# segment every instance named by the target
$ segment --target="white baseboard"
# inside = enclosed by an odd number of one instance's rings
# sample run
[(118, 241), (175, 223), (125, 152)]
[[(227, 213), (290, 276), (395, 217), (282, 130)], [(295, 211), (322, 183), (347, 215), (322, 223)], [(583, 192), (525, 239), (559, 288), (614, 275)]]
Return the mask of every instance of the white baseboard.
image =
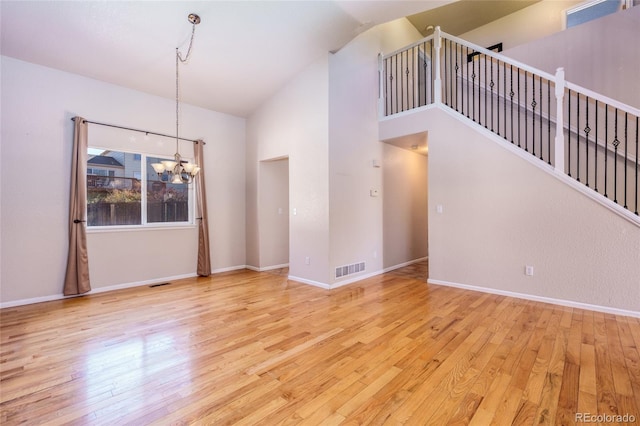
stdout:
[(0, 302), (0, 309), (39, 303), (51, 301), (59, 300), (67, 298), (77, 297), (79, 296), (68, 296), (66, 297), (61, 294), (57, 295), (53, 295), (33, 298), (23, 299), (13, 301), (5, 302)]
[(383, 273), (382, 269), (371, 273), (357, 276), (347, 279), (336, 282), (331, 285), (330, 288), (337, 288), (363, 280), (369, 278), (379, 275)]
[(407, 266), (426, 260), (428, 260), (428, 256), (416, 259), (389, 267), (383, 269), (381, 272), (384, 273)]
[(307, 284), (329, 290), (331, 287), (330, 285), (316, 281), (306, 279), (290, 275), (288, 275), (287, 279), (305, 284)]
[(428, 256), (427, 256), (402, 263), (363, 275), (358, 275), (348, 279), (341, 280), (332, 284), (328, 284), (293, 276), (288, 276), (288, 279), (311, 285), (325, 289), (334, 289), (369, 278), (397, 269), (422, 261), (428, 260)]
[(102, 287), (94, 288), (89, 292), (79, 295), (65, 296), (61, 294), (12, 301), (0, 303), (0, 309), (50, 301), (66, 299), (107, 292), (111, 291), (156, 284), (166, 282), (195, 277), (198, 275), (190, 272), (190, 274), (185, 274), (148, 280), (119, 284)]
[(253, 271), (260, 272), (268, 271), (278, 269), (289, 267), (289, 263), (285, 263), (287, 264), (274, 265), (263, 267), (257, 267), (249, 265), (246, 265), (244, 268), (248, 269)]
[(217, 273), (227, 272), (245, 269), (250, 269), (252, 268), (246, 265), (237, 265), (235, 266), (234, 266), (222, 268), (212, 270), (212, 274)]
[(572, 301), (563, 299), (559, 299), (520, 293), (490, 288), (469, 285), (434, 279), (428, 279), (426, 283), (458, 288), (468, 290), (499, 295), (545, 303), (568, 307), (612, 314), (616, 315), (640, 318), (640, 312), (621, 309)]

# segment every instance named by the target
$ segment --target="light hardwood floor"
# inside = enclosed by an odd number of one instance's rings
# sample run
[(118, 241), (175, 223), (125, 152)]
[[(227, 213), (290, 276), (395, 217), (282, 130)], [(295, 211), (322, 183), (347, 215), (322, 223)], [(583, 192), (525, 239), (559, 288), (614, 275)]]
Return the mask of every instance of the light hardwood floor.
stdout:
[(574, 424), (576, 413), (632, 415), (640, 419), (640, 320), (426, 284), (426, 262), (329, 291), (288, 281), (282, 270), (269, 273), (241, 271), (185, 280), (154, 288), (144, 287), (1, 310), (0, 390), (1, 424), (14, 424), (249, 424), (345, 424), (490, 425)]

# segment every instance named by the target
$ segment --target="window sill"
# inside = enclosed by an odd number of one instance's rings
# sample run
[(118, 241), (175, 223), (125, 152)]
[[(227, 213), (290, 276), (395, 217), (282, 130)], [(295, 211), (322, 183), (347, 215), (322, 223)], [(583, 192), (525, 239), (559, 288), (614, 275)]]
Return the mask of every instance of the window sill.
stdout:
[(190, 223), (188, 224), (179, 224), (181, 225), (169, 224), (162, 225), (158, 224), (152, 225), (112, 226), (92, 227), (87, 227), (87, 234), (91, 234), (119, 232), (129, 232), (152, 231), (182, 230), (193, 229), (197, 227), (196, 224)]

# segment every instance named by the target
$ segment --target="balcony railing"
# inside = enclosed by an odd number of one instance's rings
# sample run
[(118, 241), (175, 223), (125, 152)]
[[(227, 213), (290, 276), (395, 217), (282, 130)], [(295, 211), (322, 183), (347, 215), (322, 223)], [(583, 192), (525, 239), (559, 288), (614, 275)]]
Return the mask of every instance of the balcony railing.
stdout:
[(639, 183), (639, 110), (565, 81), (562, 67), (552, 75), (445, 33), (436, 28), (434, 35), (380, 58), (380, 116), (385, 117), (431, 105), (444, 106), (462, 115), (547, 164), (557, 172), (568, 176), (638, 217), (640, 192)]

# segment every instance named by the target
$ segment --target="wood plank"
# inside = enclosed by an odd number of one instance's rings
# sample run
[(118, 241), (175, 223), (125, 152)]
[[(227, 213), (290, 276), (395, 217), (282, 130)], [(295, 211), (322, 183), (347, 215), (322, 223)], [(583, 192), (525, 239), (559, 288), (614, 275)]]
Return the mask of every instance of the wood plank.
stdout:
[(428, 264), (423, 262), (329, 291), (287, 280), (284, 272), (233, 271), (204, 278), (189, 278), (156, 288), (142, 287), (0, 310), (0, 421), (3, 425), (34, 424), (60, 425), (65, 424), (370, 424), (572, 424), (575, 412), (607, 414), (640, 414), (640, 320), (427, 284)]

